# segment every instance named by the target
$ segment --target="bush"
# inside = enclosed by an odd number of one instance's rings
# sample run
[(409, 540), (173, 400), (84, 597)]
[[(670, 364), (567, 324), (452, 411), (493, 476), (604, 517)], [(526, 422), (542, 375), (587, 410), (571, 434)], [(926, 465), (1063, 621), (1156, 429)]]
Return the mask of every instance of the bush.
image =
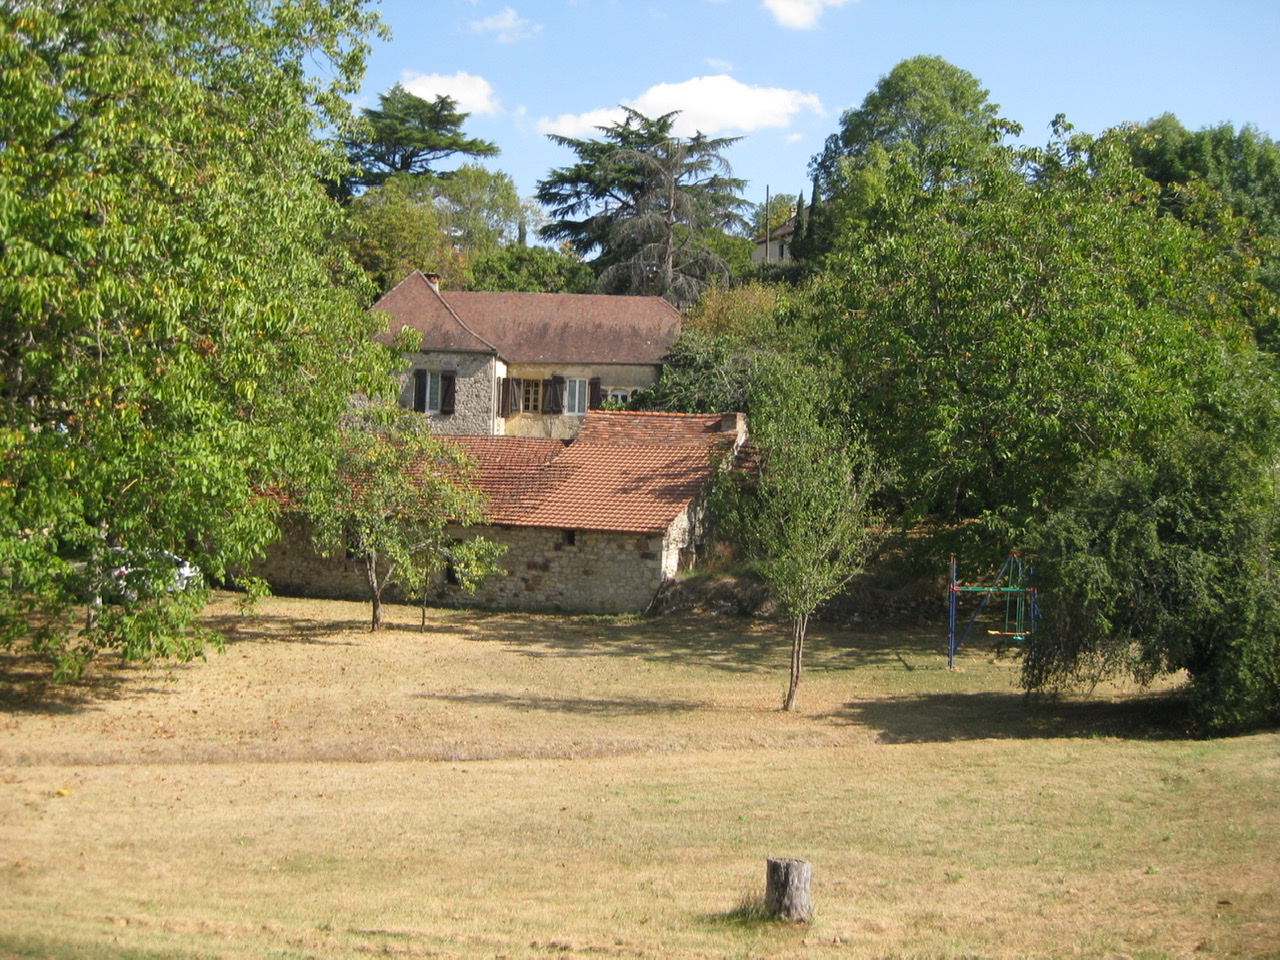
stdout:
[(1023, 666), (1023, 684), (1030, 691), (1127, 675), (1145, 684), (1161, 673), (1188, 671), (1194, 722), (1202, 733), (1229, 732), (1280, 721), (1280, 569), (1277, 565), (1277, 484), (1271, 461), (1224, 437), (1192, 433), (1165, 447), (1156, 462), (1129, 459), (1100, 462), (1085, 470), (1065, 503), (1034, 530), (1029, 548), (1036, 554), (1045, 619)]

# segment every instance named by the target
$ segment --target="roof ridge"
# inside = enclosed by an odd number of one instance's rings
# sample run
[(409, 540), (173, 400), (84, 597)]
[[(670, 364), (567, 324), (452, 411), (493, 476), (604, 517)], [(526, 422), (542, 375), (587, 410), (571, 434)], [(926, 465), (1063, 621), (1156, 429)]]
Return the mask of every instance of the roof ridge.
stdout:
[[(501, 352), (497, 346), (471, 328), (457, 313), (439, 288), (438, 284), (433, 284), (423, 275), (423, 280), (458, 324), (476, 339), (490, 347), (499, 356)], [(420, 271), (416, 270), (414, 272), (421, 275)]]

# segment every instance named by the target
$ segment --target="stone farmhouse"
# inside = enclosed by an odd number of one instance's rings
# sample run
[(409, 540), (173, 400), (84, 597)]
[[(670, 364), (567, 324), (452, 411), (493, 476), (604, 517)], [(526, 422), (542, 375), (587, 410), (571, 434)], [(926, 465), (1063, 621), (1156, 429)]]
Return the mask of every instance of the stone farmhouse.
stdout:
[[(479, 465), (478, 482), (488, 500), (484, 525), (455, 531), (456, 537), (480, 536), (508, 547), (500, 563), (506, 573), (489, 578), (473, 596), (464, 592), (447, 570), (438, 584), (434, 601), (494, 609), (618, 613), (644, 610), (679, 569), (692, 565), (704, 535), (701, 501), (714, 471), (735, 458), (747, 434), (742, 416), (615, 412), (599, 409), (608, 398), (621, 400), (654, 383), (679, 328), (680, 314), (661, 298), (518, 293), (442, 292), (436, 277), (414, 272), (372, 307), (388, 315), (391, 338), (408, 326), (419, 340), (401, 380), (400, 403), (430, 418), (433, 431), (464, 447)], [(278, 593), (356, 599), (368, 596), (362, 566), (350, 559), (320, 557), (312, 551), (300, 519), (255, 569)]]
[(421, 337), (401, 381), (400, 405), (429, 415), (436, 434), (570, 439), (578, 432), (588, 411), (600, 408), (607, 399), (624, 400), (657, 380), (663, 360), (680, 329), (680, 313), (659, 297), (442, 291), (437, 277), (416, 271), (377, 301), (371, 309), (387, 315), (392, 338), (407, 326)]
[[(667, 581), (693, 561), (703, 538), (702, 497), (713, 474), (738, 454), (746, 435), (743, 416), (590, 411), (574, 440), (510, 436), (451, 436), (479, 465), (478, 483), (489, 499), (484, 525), (454, 531), (458, 537), (480, 536), (508, 547), (500, 563), (506, 573), (489, 578), (473, 596), (461, 591), (447, 570), (436, 587), (435, 602), (508, 610), (618, 613), (644, 611)], [(279, 593), (363, 600), (368, 594), (361, 565), (349, 559), (320, 557), (311, 550), (304, 529), (299, 525), (271, 549), (255, 570)]]

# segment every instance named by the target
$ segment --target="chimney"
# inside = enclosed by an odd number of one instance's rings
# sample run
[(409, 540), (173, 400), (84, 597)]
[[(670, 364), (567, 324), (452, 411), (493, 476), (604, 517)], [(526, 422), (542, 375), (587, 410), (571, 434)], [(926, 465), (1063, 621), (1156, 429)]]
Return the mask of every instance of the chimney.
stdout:
[(735, 451), (744, 443), (747, 437), (746, 417), (740, 413), (727, 413), (722, 416), (720, 424), (720, 432), (735, 434), (734, 447)]
[(429, 285), (434, 291), (439, 292), (440, 286), (440, 275), (436, 273), (428, 273), (424, 275), (425, 279)]

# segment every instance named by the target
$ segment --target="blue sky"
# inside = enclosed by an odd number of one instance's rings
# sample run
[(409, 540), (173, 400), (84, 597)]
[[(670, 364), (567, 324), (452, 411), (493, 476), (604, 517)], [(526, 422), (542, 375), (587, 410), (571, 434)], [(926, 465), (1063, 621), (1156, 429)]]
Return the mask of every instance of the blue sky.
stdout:
[(763, 203), (767, 186), (774, 193), (808, 192), (808, 161), (838, 127), (841, 111), (857, 106), (882, 76), (903, 59), (920, 54), (938, 55), (977, 76), (1005, 116), (1025, 126), (1024, 141), (1044, 142), (1052, 116), (1063, 112), (1078, 129), (1090, 132), (1172, 111), (1191, 130), (1221, 122), (1251, 124), (1280, 140), (1280, 0), (837, 0), (383, 0), (378, 9), (394, 37), (375, 44), (358, 105), (369, 106), (396, 81), (424, 98), (447, 93), (471, 113), (463, 131), (495, 142), (503, 153), (485, 164), (512, 175), (522, 196), (532, 195), (538, 180), (575, 157), (546, 139), (549, 132), (590, 138), (626, 104), (650, 116), (681, 110), (682, 132), (744, 138), (726, 154), (737, 176), (748, 179), (747, 199)]

